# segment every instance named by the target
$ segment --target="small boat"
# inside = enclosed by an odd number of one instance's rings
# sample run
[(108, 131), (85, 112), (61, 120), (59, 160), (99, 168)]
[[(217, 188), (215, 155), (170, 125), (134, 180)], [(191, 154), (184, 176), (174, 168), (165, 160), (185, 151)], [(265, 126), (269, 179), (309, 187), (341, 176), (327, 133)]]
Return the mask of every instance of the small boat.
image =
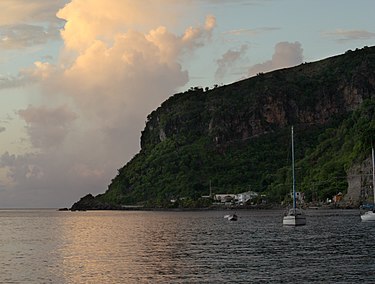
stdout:
[(283, 225), (290, 226), (297, 226), (306, 225), (306, 218), (303, 211), (301, 209), (297, 208), (292, 208), (284, 215), (283, 220)]
[(296, 206), (296, 200), (295, 179), (294, 158), (294, 144), (293, 135), (294, 137), (293, 131), (293, 127), (291, 128), (292, 144), (292, 166), (293, 186), (293, 208), (292, 208), (284, 215), (283, 220), (283, 225), (288, 226), (299, 226), (306, 225), (306, 218), (304, 212)]
[(369, 211), (365, 212), (362, 216), (361, 214), (361, 218), (362, 222), (370, 222), (375, 221), (375, 212), (373, 211)]
[(372, 146), (372, 175), (373, 183), (374, 199), (374, 203), (373, 210), (370, 210), (361, 215), (361, 220), (364, 222), (370, 222), (375, 221), (375, 160), (374, 149)]
[(236, 214), (231, 214), (233, 215), (225, 215), (224, 218), (228, 219), (230, 221), (237, 221), (238, 217)]

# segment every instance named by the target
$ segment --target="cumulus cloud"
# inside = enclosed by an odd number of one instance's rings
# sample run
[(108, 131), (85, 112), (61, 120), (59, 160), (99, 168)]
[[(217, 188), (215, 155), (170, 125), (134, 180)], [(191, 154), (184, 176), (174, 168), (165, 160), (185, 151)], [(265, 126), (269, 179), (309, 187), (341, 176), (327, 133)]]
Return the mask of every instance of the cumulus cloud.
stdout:
[(227, 73), (239, 60), (243, 59), (244, 55), (245, 55), (247, 50), (248, 50), (248, 46), (246, 45), (242, 45), (239, 50), (229, 50), (225, 53), (223, 54), (221, 58), (217, 60), (217, 63), (218, 67), (215, 73), (215, 76), (216, 80), (221, 80)]
[(112, 42), (114, 35), (125, 33), (129, 30), (137, 30), (144, 33), (155, 27), (162, 26), (167, 26), (175, 23), (180, 15), (177, 8), (172, 14), (167, 7), (171, 5), (177, 6), (176, 1), (168, 0), (151, 0), (135, 1), (129, 0), (91, 1), (73, 0), (57, 13), (57, 16), (67, 21), (64, 29), (62, 33), (65, 43), (66, 48), (77, 50), (83, 50), (90, 46), (100, 35), (101, 39), (108, 42)]
[[(189, 80), (188, 72), (183, 68), (182, 59), (209, 42), (216, 24), (214, 16), (209, 16), (198, 26), (187, 27), (180, 33), (172, 32), (169, 26), (174, 27), (179, 15), (169, 13), (163, 4), (176, 5), (176, 1), (169, 0), (147, 1), (120, 0), (96, 1), (73, 0), (56, 14), (66, 23), (61, 33), (64, 45), (59, 61), (56, 65), (44, 62), (35, 62), (33, 67), (22, 72), (30, 79), (39, 83), (43, 91), (43, 96), (40, 102), (17, 112), (26, 124), (26, 131), (34, 151), (23, 155), (4, 154), (1, 158), (1, 162), (14, 186), (13, 192), (26, 192), (24, 196), (30, 196), (33, 187), (41, 199), (38, 204), (45, 202), (73, 202), (89, 192), (95, 194), (104, 192), (111, 179), (115, 176), (117, 168), (122, 166), (139, 151), (140, 134), (144, 127), (144, 123), (148, 114)], [(0, 195), (0, 202), (5, 199)]]
[[(105, 9), (101, 9), (102, 1), (91, 1), (83, 6), (83, 1), (73, 1), (57, 14), (67, 22), (62, 34), (67, 50), (77, 52), (77, 56), (62, 70), (50, 74), (46, 84), (56, 84), (55, 88), (63, 91), (72, 96), (75, 102), (86, 114), (100, 118), (100, 124), (112, 125), (120, 122), (115, 120), (126, 120), (137, 118), (138, 123), (155, 107), (175, 90), (188, 82), (188, 74), (182, 67), (180, 63), (181, 56), (203, 45), (210, 37), (215, 24), (215, 17), (209, 16), (201, 27), (189, 27), (180, 35), (173, 34), (164, 26), (158, 26), (145, 32), (123, 28), (142, 23), (155, 24), (153, 19), (157, 16), (165, 16), (165, 12), (152, 1), (147, 1), (140, 3), (132, 1), (109, 1)], [(45, 65), (40, 64), (34, 74), (47, 70)], [(152, 6), (144, 9), (148, 3)], [(125, 11), (125, 16), (118, 12)], [(76, 12), (80, 8), (81, 14)], [(135, 13), (130, 12), (135, 9)], [(54, 78), (57, 74), (58, 79)]]
[(65, 107), (52, 108), (48, 108), (44, 106), (40, 107), (29, 106), (27, 109), (17, 111), (19, 115), (27, 124), (26, 128), (32, 144), (36, 148), (40, 148), (44, 149), (62, 144), (69, 130), (69, 124), (77, 118), (76, 114), (72, 112)]
[(271, 60), (265, 62), (260, 64), (257, 64), (251, 67), (248, 72), (248, 76), (253, 76), (258, 73), (271, 71), (277, 69), (295, 66), (303, 62), (303, 50), (299, 42), (289, 43), (291, 42), (281, 42), (276, 44), (274, 53)]
[(324, 32), (323, 35), (329, 37), (333, 38), (337, 41), (340, 42), (344, 42), (357, 40), (361, 40), (374, 39), (375, 37), (375, 33), (363, 30), (347, 30), (337, 29), (339, 30), (328, 32)]

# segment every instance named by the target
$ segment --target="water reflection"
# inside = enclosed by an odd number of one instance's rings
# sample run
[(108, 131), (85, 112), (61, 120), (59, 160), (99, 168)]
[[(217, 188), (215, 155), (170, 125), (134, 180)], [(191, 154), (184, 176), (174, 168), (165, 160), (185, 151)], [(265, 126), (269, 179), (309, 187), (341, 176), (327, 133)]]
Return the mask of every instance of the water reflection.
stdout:
[(0, 283), (45, 283), (50, 281), (49, 275), (60, 267), (62, 260), (56, 255), (57, 247), (59, 243), (58, 238), (60, 234), (59, 218), (55, 218), (46, 211), (24, 210), (20, 211), (10, 210), (0, 210), (0, 256), (0, 267), (2, 268), (0, 278)]
[(240, 219), (236, 222), (228, 222), (220, 211), (196, 212), (117, 212), (104, 211), (90, 212), (24, 211), (0, 211), (0, 248), (2, 273), (0, 277), (0, 283), (250, 283), (293, 283), (298, 279), (302, 282), (336, 283), (339, 270), (341, 283), (353, 283), (359, 280), (363, 283), (371, 283), (375, 264), (372, 260), (375, 226), (360, 223), (358, 212), (352, 211), (321, 211), (309, 212), (306, 226), (299, 228), (286, 228), (282, 226), (282, 211), (245, 211), (239, 213)]
[(82, 281), (94, 281), (97, 283), (119, 283), (126, 278), (126, 272), (123, 268), (134, 262), (138, 251), (140, 242), (137, 236), (137, 230), (129, 226), (130, 223), (129, 218), (120, 212), (66, 212), (74, 215), (64, 219), (63, 246), (60, 247), (59, 252), (63, 262), (64, 279), (69, 283), (82, 283)]

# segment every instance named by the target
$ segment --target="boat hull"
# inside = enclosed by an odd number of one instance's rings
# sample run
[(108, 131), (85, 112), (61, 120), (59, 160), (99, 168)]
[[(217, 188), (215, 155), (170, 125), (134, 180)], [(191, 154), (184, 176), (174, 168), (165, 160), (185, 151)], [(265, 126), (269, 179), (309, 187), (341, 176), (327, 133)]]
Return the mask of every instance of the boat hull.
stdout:
[(283, 218), (283, 225), (288, 226), (299, 226), (306, 225), (306, 219), (305, 215), (302, 210), (295, 208), (289, 210), (288, 214), (286, 214)]
[(301, 226), (306, 225), (306, 217), (304, 216), (291, 216), (287, 215), (289, 216), (284, 216), (283, 221), (283, 225), (286, 226)]
[[(375, 200), (374, 201), (374, 206), (372, 211), (367, 211), (365, 214), (361, 215), (361, 220), (364, 222), (374, 222), (375, 220)], [(374, 148), (375, 147), (372, 147), (372, 171), (373, 189), (373, 195), (375, 199), (375, 153)]]
[(375, 213), (372, 211), (367, 211), (365, 214), (361, 215), (361, 218), (362, 222), (375, 222)]

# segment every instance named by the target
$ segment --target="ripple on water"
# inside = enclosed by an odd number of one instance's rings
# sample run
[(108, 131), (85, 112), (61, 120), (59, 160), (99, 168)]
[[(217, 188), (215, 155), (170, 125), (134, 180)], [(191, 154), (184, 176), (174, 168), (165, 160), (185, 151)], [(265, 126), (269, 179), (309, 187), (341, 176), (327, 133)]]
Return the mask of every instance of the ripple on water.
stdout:
[(308, 211), (307, 225), (299, 228), (286, 228), (282, 226), (282, 211), (240, 211), (238, 222), (230, 222), (223, 218), (225, 212), (215, 211), (191, 212), (92, 211), (82, 212), (60, 212), (48, 210), (32, 211), (0, 211), (0, 266), (2, 270), (0, 277), (0, 283), (297, 283), (352, 283), (360, 281), (364, 283), (372, 283), (375, 269), (374, 254), (375, 226), (361, 223), (357, 211), (352, 210)]

